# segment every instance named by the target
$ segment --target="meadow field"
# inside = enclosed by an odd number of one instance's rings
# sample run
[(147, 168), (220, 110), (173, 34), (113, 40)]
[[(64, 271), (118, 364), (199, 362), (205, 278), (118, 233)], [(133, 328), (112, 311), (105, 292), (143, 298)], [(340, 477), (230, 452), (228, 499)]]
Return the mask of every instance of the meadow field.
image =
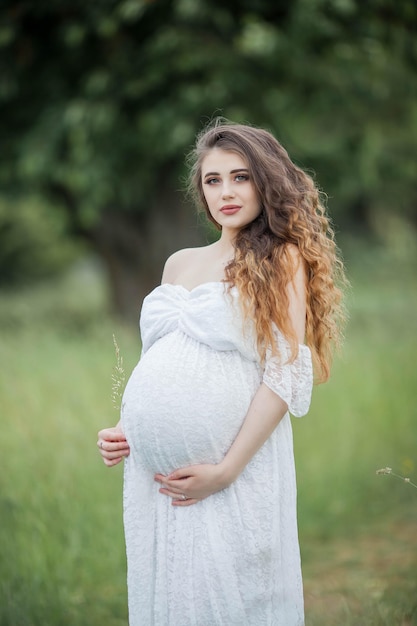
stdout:
[[(122, 326), (105, 313), (105, 290), (98, 274), (84, 265), (58, 282), (0, 295), (0, 413), (1, 419), (0, 462), (0, 626), (127, 626), (124, 547), (121, 503), (122, 466), (107, 470), (101, 462), (96, 447), (96, 430), (115, 423), (118, 417), (111, 400), (111, 377), (115, 363), (112, 335), (116, 335), (128, 374), (139, 357), (140, 345), (137, 329)], [(417, 365), (417, 263), (414, 249), (408, 255), (376, 248), (372, 253), (350, 246), (347, 264), (352, 284), (348, 299), (350, 318), (343, 352), (336, 360), (330, 382), (316, 388), (309, 416), (293, 421), (299, 492), (299, 527), (305, 584), (306, 626), (409, 626), (417, 623), (417, 489), (390, 475), (376, 475), (376, 470), (388, 466), (417, 484)]]

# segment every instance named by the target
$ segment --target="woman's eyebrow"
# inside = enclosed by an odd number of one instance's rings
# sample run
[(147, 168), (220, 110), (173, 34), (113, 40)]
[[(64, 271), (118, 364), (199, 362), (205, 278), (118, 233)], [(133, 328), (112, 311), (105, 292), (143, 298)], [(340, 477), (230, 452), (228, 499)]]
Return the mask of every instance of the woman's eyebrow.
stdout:
[[(232, 174), (240, 172), (248, 172), (248, 169), (246, 168), (239, 168), (230, 171), (230, 174)], [(218, 176), (221, 174), (218, 172), (209, 172), (205, 174), (204, 177), (205, 178), (208, 176)]]

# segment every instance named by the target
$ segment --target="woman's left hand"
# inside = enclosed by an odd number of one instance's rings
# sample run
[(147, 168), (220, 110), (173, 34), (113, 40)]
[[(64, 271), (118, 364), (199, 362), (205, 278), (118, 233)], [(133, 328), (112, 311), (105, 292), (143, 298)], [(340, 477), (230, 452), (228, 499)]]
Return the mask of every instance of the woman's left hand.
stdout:
[(221, 464), (200, 464), (179, 469), (166, 476), (157, 473), (154, 478), (156, 482), (161, 483), (160, 493), (168, 496), (172, 498), (172, 504), (176, 506), (188, 506), (206, 498), (211, 495), (227, 487), (229, 483), (222, 468)]

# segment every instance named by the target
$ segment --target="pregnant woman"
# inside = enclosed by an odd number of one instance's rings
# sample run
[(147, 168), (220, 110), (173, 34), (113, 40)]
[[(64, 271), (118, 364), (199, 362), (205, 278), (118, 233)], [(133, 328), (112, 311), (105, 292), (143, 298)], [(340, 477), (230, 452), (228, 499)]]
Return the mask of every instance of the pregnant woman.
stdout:
[(328, 378), (332, 345), (338, 339), (343, 315), (337, 281), (343, 281), (343, 268), (337, 257), (333, 234), (312, 179), (292, 162), (284, 148), (265, 130), (218, 120), (199, 135), (193, 155), (190, 183), (197, 200), (221, 235), (213, 245), (178, 251), (167, 260), (161, 284), (144, 299), (141, 315), (142, 356), (125, 389), (119, 425), (99, 431), (98, 445), (105, 464), (111, 466), (125, 459), (124, 490), (124, 520), (128, 565), (129, 622), (131, 626), (299, 626), (304, 623), (303, 597), (296, 514), (296, 486), (290, 413), (300, 417), (308, 411), (313, 381), (313, 364), (318, 381)]

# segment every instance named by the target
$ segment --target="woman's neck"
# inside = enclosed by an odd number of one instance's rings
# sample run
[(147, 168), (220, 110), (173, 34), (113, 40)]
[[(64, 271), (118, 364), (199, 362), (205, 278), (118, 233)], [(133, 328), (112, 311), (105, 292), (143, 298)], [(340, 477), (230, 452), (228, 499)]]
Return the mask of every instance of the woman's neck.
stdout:
[(234, 257), (235, 249), (234, 243), (236, 235), (236, 233), (226, 229), (223, 229), (220, 238), (216, 241), (214, 245), (219, 256), (220, 257), (228, 261)]

